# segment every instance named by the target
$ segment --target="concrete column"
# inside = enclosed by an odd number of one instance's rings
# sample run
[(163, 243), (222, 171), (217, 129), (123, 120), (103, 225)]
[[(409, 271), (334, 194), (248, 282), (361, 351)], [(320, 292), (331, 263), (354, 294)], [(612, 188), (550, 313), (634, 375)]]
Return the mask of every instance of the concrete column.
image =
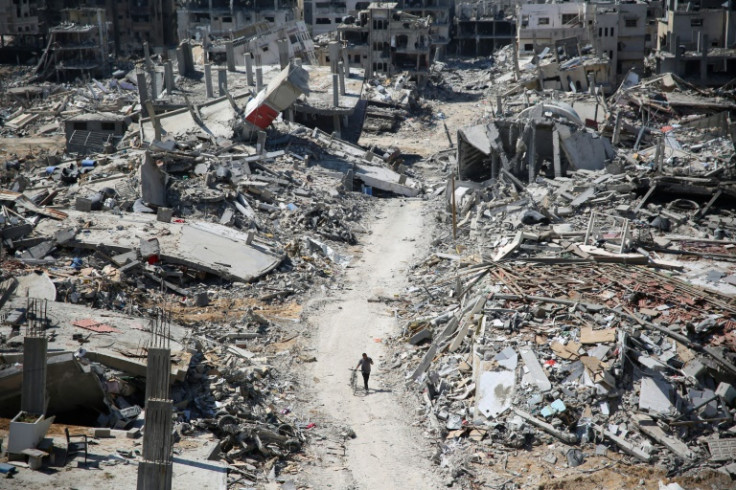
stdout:
[(553, 161), (554, 171), (555, 177), (562, 177), (563, 173), (561, 164), (560, 149), (560, 137), (559, 132), (555, 129), (553, 132)]
[(173, 65), (171, 60), (167, 60), (164, 65), (165, 73), (165, 83), (166, 89), (169, 93), (173, 92), (175, 87), (174, 82)]
[(147, 66), (151, 66), (152, 64), (150, 57), (150, 50), (149, 43), (146, 41), (143, 42), (144, 57), (144, 61)]
[(246, 70), (247, 82), (248, 86), (254, 86), (253, 67), (253, 61), (251, 53), (247, 52), (244, 56)]
[(233, 41), (226, 41), (226, 50), (227, 70), (231, 72), (235, 72), (236, 70), (234, 50)]
[(48, 340), (44, 337), (36, 337), (26, 336), (24, 340), (23, 355), (23, 367), (21, 397), (21, 410), (36, 415), (41, 415), (45, 413), (46, 403), (47, 352)]
[(500, 167), (500, 159), (498, 154), (494, 151), (493, 150), (491, 157), (492, 158), (491, 165), (491, 178), (494, 179), (494, 180), (498, 178)]
[(263, 86), (263, 78), (262, 67), (257, 65), (256, 70), (256, 90), (258, 91), (262, 90)]
[(160, 348), (149, 348), (147, 356), (147, 368), (146, 389), (145, 396), (146, 400), (153, 399), (168, 399), (170, 382), (170, 349)]
[(219, 96), (224, 96), (227, 92), (227, 69), (222, 67), (218, 67), (218, 88)]
[(146, 78), (144, 72), (137, 72), (136, 75), (137, 81), (137, 85), (139, 97), (139, 101), (143, 104), (147, 100), (149, 100)]
[(279, 56), (280, 66), (282, 70), (288, 66), (289, 62), (289, 39), (284, 39), (279, 41), (278, 39), (277, 44), (279, 52)]
[(332, 76), (333, 92), (333, 106), (335, 107), (339, 107), (339, 91), (338, 74), (333, 72)]
[(344, 71), (343, 67), (344, 67), (342, 60), (338, 64), (339, 83), (340, 91), (340, 95), (345, 95), (346, 93), (345, 82)]
[(532, 125), (530, 141), (527, 147), (528, 167), (528, 183), (533, 183), (535, 178), (536, 170), (535, 165), (536, 167), (536, 127)]
[(340, 47), (339, 43), (335, 41), (331, 41), (328, 45), (331, 68), (332, 73), (337, 73), (338, 64), (340, 53)]
[(187, 74), (186, 63), (186, 59), (185, 54), (183, 49), (180, 45), (176, 50), (177, 67), (178, 71), (181, 76), (186, 76)]
[(257, 142), (256, 146), (257, 154), (264, 154), (265, 152), (265, 147), (267, 135), (265, 131), (258, 131), (257, 134)]
[(255, 54), (256, 72), (256, 90), (259, 91), (263, 88), (263, 75), (261, 58), (260, 54)]
[(513, 39), (513, 45), (512, 50), (513, 62), (515, 81), (518, 81), (520, 77), (520, 72), (518, 58), (518, 43), (516, 39)]
[(204, 63), (204, 75), (206, 91), (206, 98), (210, 98), (214, 97), (213, 92), (212, 80), (211, 75), (211, 65), (208, 63)]
[(497, 109), (497, 116), (503, 116), (504, 112), (503, 111), (503, 101), (502, 96), (498, 96), (496, 97)]
[(620, 135), (623, 119), (620, 111), (617, 111), (615, 121), (614, 129), (612, 139), (612, 143), (617, 146), (620, 142)]
[(707, 82), (707, 55), (709, 43), (709, 36), (706, 34), (702, 34), (702, 43), (701, 58), (700, 71), (701, 83)]
[(346, 79), (350, 77), (350, 64), (349, 55), (346, 48), (345, 50), (344, 47), (341, 51), (343, 65), (343, 69), (344, 73), (343, 75)]
[(160, 88), (157, 80), (156, 73), (155, 69), (151, 69), (149, 73), (150, 78), (151, 82), (151, 100), (156, 100), (160, 92)]

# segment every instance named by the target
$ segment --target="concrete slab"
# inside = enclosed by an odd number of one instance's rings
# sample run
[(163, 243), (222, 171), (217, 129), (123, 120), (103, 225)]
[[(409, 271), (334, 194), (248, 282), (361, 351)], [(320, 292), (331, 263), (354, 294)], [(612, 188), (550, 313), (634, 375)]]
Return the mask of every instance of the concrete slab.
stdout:
[(46, 299), (50, 301), (55, 301), (56, 297), (56, 289), (54, 284), (46, 273), (31, 272), (33, 273), (23, 276), (17, 278), (18, 283), (14, 293), (16, 297), (26, 298), (27, 297), (41, 299)]
[[(49, 340), (48, 351), (50, 356), (65, 352), (76, 352), (83, 346), (87, 358), (133, 375), (146, 377), (146, 358), (143, 350), (150, 338), (150, 329), (147, 319), (129, 316), (122, 313), (106, 310), (95, 310), (84, 306), (67, 303), (49, 302), (47, 313), (51, 327), (47, 332), (56, 334)], [(172, 380), (182, 380), (186, 373), (190, 356), (185, 350), (181, 340), (187, 333), (181, 325), (171, 323)], [(95, 333), (72, 325), (73, 321), (90, 318), (113, 327), (119, 332), (111, 333)], [(25, 307), (25, 298), (11, 298), (8, 304), (9, 309)], [(73, 338), (73, 334), (82, 334), (85, 339), (84, 344)], [(9, 334), (10, 326), (0, 328), (0, 333)]]
[(479, 380), (477, 387), (478, 394), (477, 399), (478, 400), (476, 408), (488, 418), (493, 418), (503, 413), (511, 407), (515, 388), (515, 373), (511, 371), (502, 370), (504, 371), (488, 371), (481, 374)]
[[(103, 245), (120, 252), (136, 249), (142, 239), (148, 240), (158, 238), (161, 252), (160, 257), (163, 262), (183, 265), (228, 279), (249, 282), (277, 267), (286, 255), (282, 252), (269, 249), (262, 245), (248, 244), (248, 234), (219, 224), (197, 221), (186, 221), (167, 223), (159, 222), (154, 214), (125, 214), (120, 216), (104, 213), (83, 213), (70, 210), (70, 216), (76, 219), (93, 220), (93, 225), (79, 232), (66, 245), (94, 249)], [(36, 227), (36, 232), (45, 235), (52, 235), (59, 226), (45, 219)]]
[(647, 411), (652, 414), (670, 414), (676, 410), (670, 399), (671, 395), (672, 387), (667, 384), (664, 380), (658, 380), (654, 378), (642, 378), (639, 396), (639, 409), (643, 411)]

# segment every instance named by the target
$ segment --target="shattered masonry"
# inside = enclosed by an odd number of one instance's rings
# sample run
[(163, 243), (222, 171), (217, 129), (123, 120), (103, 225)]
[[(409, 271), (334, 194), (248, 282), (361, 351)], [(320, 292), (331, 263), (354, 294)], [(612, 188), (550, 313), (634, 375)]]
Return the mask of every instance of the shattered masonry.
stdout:
[(621, 488), (730, 488), (736, 478), (736, 187), (733, 115), (736, 111), (734, 5), (707, 0), (697, 8), (675, 2), (513, 4), (493, 1), (315, 2), (129, 2), (64, 9), (57, 2), (37, 0), (6, 5), (9, 15), (0, 21), (0, 56), (29, 62), (27, 66), (0, 65), (0, 439), (0, 477), (11, 477), (27, 486), (110, 483), (81, 469), (100, 467), (122, 487), (153, 488), (320, 488), (309, 480), (326, 445), (345, 469), (352, 439), (366, 445), (363, 429), (340, 426), (308, 403), (319, 382), (309, 379), (313, 350), (307, 302), (350, 287), (344, 282), (372, 231), (368, 223), (390, 199), (420, 202), (432, 225), (410, 247), (431, 244), (407, 269), (410, 287), (363, 300), (382, 303), (398, 322), (395, 336), (376, 340), (387, 403), (405, 402), (433, 453), (434, 479), (449, 488), (530, 488), (598, 484)]

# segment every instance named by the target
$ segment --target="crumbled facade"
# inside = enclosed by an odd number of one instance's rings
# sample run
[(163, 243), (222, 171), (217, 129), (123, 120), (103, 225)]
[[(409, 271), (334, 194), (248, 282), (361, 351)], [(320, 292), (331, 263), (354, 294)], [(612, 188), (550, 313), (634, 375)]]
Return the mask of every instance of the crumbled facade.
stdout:
[(455, 32), (454, 39), (456, 54), (468, 56), (490, 56), (498, 49), (513, 42), (516, 35), (516, 22), (513, 15), (514, 7), (505, 8), (492, 1), (480, 1), (478, 2), (460, 3), (456, 5), (455, 15), (453, 20)]
[(397, 3), (384, 3), (374, 2), (369, 5), (368, 9), (360, 12), (354, 23), (342, 24), (338, 29), (340, 40), (347, 49), (350, 66), (365, 68), (368, 77), (376, 73), (392, 74), (399, 72), (407, 72), (411, 75), (420, 78), (428, 73), (431, 62), (432, 40), (430, 35), (431, 17), (422, 18), (397, 10)]
[(207, 42), (209, 38), (231, 38), (240, 36), (251, 26), (264, 21), (274, 24), (278, 26), (297, 19), (297, 3), (293, 0), (258, 0), (254, 2), (241, 0), (233, 1), (217, 0), (213, 1), (195, 0), (178, 0), (176, 12), (178, 40), (191, 39)]
[(723, 8), (722, 2), (710, 1), (702, 2), (699, 10), (690, 9), (687, 5), (672, 1), (668, 5), (664, 17), (659, 20), (657, 36), (657, 47), (654, 59), (656, 72), (660, 74), (670, 72), (695, 83), (710, 85), (721, 85), (736, 76), (736, 51), (733, 46), (736, 35), (736, 22), (734, 18), (734, 4), (729, 2), (729, 8)]
[(643, 68), (643, 60), (651, 47), (654, 16), (658, 15), (658, 9), (643, 2), (631, 3), (575, 3), (527, 4), (519, 6), (518, 11), (519, 24), (517, 38), (520, 53), (539, 53), (545, 46), (552, 46), (561, 39), (577, 38), (581, 46), (590, 45), (601, 55), (606, 55), (610, 61), (610, 76), (612, 80), (620, 80), (631, 68)]

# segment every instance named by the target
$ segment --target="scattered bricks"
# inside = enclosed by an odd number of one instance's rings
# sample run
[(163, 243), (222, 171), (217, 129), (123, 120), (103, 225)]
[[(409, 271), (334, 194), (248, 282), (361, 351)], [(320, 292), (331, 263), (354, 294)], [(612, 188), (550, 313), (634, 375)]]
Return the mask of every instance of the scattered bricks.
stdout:
[(135, 439), (141, 436), (141, 432), (140, 428), (132, 428), (126, 432), (126, 437), (130, 439)]

